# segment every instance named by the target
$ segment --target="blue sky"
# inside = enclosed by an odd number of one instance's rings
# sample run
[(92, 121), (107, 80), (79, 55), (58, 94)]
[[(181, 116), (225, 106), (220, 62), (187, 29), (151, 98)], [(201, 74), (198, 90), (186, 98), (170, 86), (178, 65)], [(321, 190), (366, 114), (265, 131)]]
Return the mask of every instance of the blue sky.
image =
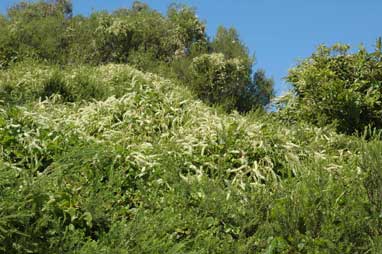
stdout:
[[(252, 0), (178, 0), (177, 3), (185, 3), (196, 8), (199, 17), (206, 22), (209, 36), (213, 36), (218, 26), (235, 27), (238, 31), (241, 38), (249, 48), (251, 53), (255, 53), (257, 63), (254, 68), (262, 68), (275, 79), (277, 93), (280, 94), (288, 89), (282, 78), (287, 74), (288, 69), (294, 66), (298, 60), (310, 55), (320, 43), (329, 45), (339, 42), (346, 43), (356, 48), (362, 43), (369, 49), (373, 48), (376, 38), (382, 35), (381, 17), (382, 9), (382, 0)], [(134, 0), (73, 0), (75, 14), (88, 14), (93, 10), (112, 10), (122, 7), (129, 7)], [(150, 7), (165, 13), (168, 6), (174, 0), (146, 0)], [(7, 8), (18, 1), (14, 0), (0, 0), (0, 10), (3, 14)]]

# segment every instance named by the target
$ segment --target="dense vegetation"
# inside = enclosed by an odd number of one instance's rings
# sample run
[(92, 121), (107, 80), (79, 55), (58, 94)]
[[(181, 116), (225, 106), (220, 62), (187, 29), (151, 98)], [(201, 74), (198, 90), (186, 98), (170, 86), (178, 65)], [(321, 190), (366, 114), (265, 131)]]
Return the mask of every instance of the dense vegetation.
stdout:
[(253, 60), (234, 29), (219, 28), (215, 38), (209, 41), (204, 31), (204, 24), (197, 19), (193, 10), (183, 6), (170, 6), (167, 16), (163, 16), (142, 3), (136, 1), (131, 9), (94, 13), (89, 17), (73, 16), (70, 1), (17, 3), (0, 22), (0, 252), (5, 253), (362, 253), (379, 253), (382, 248), (382, 186), (381, 97), (381, 48), (378, 42), (376, 52), (369, 53), (363, 50), (351, 55), (346, 46), (324, 47), (290, 71), (288, 79), (295, 88), (287, 100), (279, 100), (282, 107), (278, 112), (267, 112), (262, 109), (272, 98), (272, 82), (262, 70), (252, 71)]
[[(210, 42), (205, 32), (205, 24), (198, 19), (193, 9), (182, 5), (171, 5), (165, 17), (141, 2), (134, 2), (131, 9), (120, 9), (111, 14), (104, 12), (95, 12), (88, 17), (78, 16), (73, 16), (70, 2), (65, 0), (54, 1), (41, 1), (33, 4), (22, 2), (9, 9), (7, 17), (0, 17), (0, 68), (4, 68), (14, 63), (32, 59), (52, 64), (67, 65), (97, 65), (111, 63), (126, 63), (141, 70), (158, 73), (162, 76), (176, 80), (187, 86), (206, 102), (210, 104), (219, 104), (228, 111), (235, 109), (245, 112), (268, 104), (273, 95), (273, 81), (265, 76), (263, 70), (258, 70), (252, 74), (252, 66), (255, 59), (249, 55), (248, 50), (240, 40), (238, 34), (234, 28), (227, 29), (223, 27), (219, 28), (215, 38)], [(209, 86), (200, 87), (202, 82), (208, 82)], [(220, 57), (210, 57), (217, 53)], [(202, 63), (208, 60), (208, 66)], [(242, 101), (243, 96), (248, 99)]]
[(349, 54), (349, 46), (345, 45), (336, 45), (330, 48), (323, 46), (318, 49), (311, 57), (305, 60), (295, 68), (291, 70), (287, 80), (292, 83), (297, 96), (298, 101), (295, 105), (294, 109), (300, 117), (297, 118), (307, 120), (317, 125), (322, 126), (330, 124), (334, 124), (338, 131), (350, 134), (356, 132), (362, 132), (366, 127), (382, 129), (382, 44), (381, 39), (378, 39), (375, 52), (369, 53), (363, 47), (355, 54)]

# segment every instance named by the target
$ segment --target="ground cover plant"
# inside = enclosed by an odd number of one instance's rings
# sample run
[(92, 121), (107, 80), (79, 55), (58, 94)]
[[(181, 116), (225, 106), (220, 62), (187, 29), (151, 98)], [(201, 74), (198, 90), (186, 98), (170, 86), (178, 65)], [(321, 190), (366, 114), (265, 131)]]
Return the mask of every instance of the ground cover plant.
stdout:
[[(261, 106), (271, 98), (272, 83), (261, 70), (253, 74), (246, 68), (247, 54), (241, 46), (229, 45), (226, 38), (237, 38), (235, 31), (221, 28), (218, 37), (211, 42), (200, 40), (201, 25), (194, 20), (188, 9), (172, 8), (168, 16), (182, 27), (184, 41), (199, 46), (207, 42), (214, 51), (176, 58), (166, 63), (166, 52), (151, 59), (151, 50), (141, 51), (139, 45), (123, 57), (127, 50), (118, 47), (107, 56), (115, 59), (97, 63), (55, 63), (35, 56), (12, 60), (3, 65), (0, 74), (0, 253), (320, 253), (379, 253), (382, 248), (382, 146), (380, 129), (371, 120), (369, 127), (362, 129), (359, 124), (357, 134), (351, 135), (329, 120), (325, 124), (312, 121), (307, 108), (306, 97), (290, 99), (285, 108), (277, 112), (266, 112)], [(148, 12), (158, 18), (146, 5), (136, 2), (131, 10), (119, 10), (113, 17), (101, 12), (103, 25), (114, 27), (137, 15), (144, 20)], [(81, 19), (84, 30), (98, 22), (96, 17), (71, 17), (68, 1), (56, 1), (64, 20)], [(290, 73), (298, 86), (318, 66), (307, 60)], [(138, 59), (145, 59), (155, 67), (160, 59), (163, 65), (151, 72), (136, 65), (134, 61), (125, 63), (122, 59), (131, 57), (130, 53)], [(115, 31), (105, 27), (106, 38), (120, 45), (120, 31), (124, 40), (131, 38), (119, 30)], [(335, 71), (340, 60), (325, 54), (325, 70), (334, 64)], [(148, 48), (156, 42), (155, 34), (143, 33)], [(13, 53), (0, 56), (0, 61), (20, 52), (11, 50), (2, 44), (0, 51)], [(378, 109), (378, 91), (374, 90), (373, 115)], [(246, 93), (232, 95), (234, 87), (242, 87)], [(378, 85), (378, 70), (373, 72), (373, 88)], [(247, 112), (250, 106), (245, 100), (255, 100), (256, 107)], [(72, 49), (62, 54), (61, 62), (76, 50)], [(41, 11), (56, 11), (39, 2)], [(39, 56), (43, 47), (27, 51)], [(173, 74), (185, 72), (189, 73), (182, 80)], [(31, 5), (20, 5), (12, 11), (23, 10)], [(352, 64), (357, 55), (344, 58)], [(209, 91), (203, 90), (203, 84), (215, 88)], [(341, 78), (333, 74), (326, 81), (334, 75), (336, 82), (342, 84)], [(22, 12), (21, 18), (34, 15)], [(187, 67), (178, 69), (180, 62)], [(131, 11), (133, 16), (124, 16)], [(225, 103), (214, 103), (220, 99)]]

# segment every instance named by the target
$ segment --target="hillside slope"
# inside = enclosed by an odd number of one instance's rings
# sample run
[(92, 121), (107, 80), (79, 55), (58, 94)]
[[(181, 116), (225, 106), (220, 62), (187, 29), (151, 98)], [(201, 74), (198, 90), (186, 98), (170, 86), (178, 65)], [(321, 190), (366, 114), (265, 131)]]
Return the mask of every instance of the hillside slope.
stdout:
[(129, 66), (111, 64), (98, 67), (70, 67), (63, 69), (51, 66), (20, 64), (0, 73), (0, 195), (0, 250), (9, 253), (284, 253), (352, 253), (377, 252), (382, 245), (380, 211), (378, 187), (382, 176), (369, 177), (380, 169), (381, 143), (337, 134), (329, 128), (317, 128), (303, 123), (287, 124), (273, 116), (254, 113), (243, 116), (236, 113), (226, 114), (195, 99), (192, 93), (170, 81), (149, 73), (143, 73)]

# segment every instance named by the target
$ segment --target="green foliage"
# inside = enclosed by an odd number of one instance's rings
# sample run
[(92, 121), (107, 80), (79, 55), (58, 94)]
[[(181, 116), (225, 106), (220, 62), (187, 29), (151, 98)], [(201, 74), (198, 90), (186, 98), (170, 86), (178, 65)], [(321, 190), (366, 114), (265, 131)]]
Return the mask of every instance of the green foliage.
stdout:
[[(193, 10), (186, 7), (171, 6), (168, 11), (168, 16), (164, 17), (159, 13), (141, 4), (136, 2), (130, 11), (118, 12), (113, 15), (105, 15), (100, 17), (99, 21), (99, 25), (96, 30), (96, 47), (95, 51), (99, 54), (96, 58), (98, 62), (127, 62), (147, 68), (147, 65), (156, 65), (159, 61), (166, 62), (172, 61), (180, 51), (187, 49), (193, 52), (200, 51), (207, 46), (207, 39), (204, 30), (204, 24), (197, 19)], [(143, 58), (145, 59), (144, 63), (139, 62)]]
[(219, 26), (215, 37), (211, 43), (211, 46), (214, 52), (223, 53), (225, 57), (229, 59), (234, 58), (239, 58), (247, 60), (248, 64), (252, 64), (253, 60), (249, 58), (248, 50), (245, 45), (241, 42), (237, 31), (233, 28), (227, 29), (222, 26)]
[[(92, 67), (79, 66), (63, 68), (38, 64), (32, 61), (16, 64), (11, 67), (6, 71), (0, 73), (0, 94), (4, 104), (9, 105), (25, 105), (38, 100), (42, 100), (53, 97), (57, 100), (61, 100), (66, 102), (70, 102), (97, 99), (105, 99), (112, 95), (119, 97), (123, 95), (126, 87), (120, 86), (111, 86), (100, 80), (100, 72), (95, 72)], [(26, 68), (29, 64), (31, 67)]]
[[(0, 23), (0, 252), (9, 253), (270, 253), (379, 253), (382, 245), (381, 168), (382, 152), (380, 125), (380, 74), (381, 40), (377, 44), (377, 50), (373, 54), (362, 50), (355, 54), (349, 54), (346, 47), (323, 48), (291, 71), (288, 80), (294, 83), (296, 95), (281, 113), (269, 113), (254, 108), (268, 104), (273, 94), (273, 83), (261, 69), (252, 74), (252, 60), (234, 29), (219, 28), (216, 38), (211, 43), (206, 37), (204, 23), (197, 18), (193, 9), (179, 5), (171, 5), (166, 17), (140, 2), (134, 2), (131, 9), (94, 13), (90, 17), (72, 16), (72, 6), (68, 0), (17, 4)], [(338, 134), (333, 127), (337, 123), (336, 128), (350, 133), (370, 124), (362, 137)], [(235, 109), (248, 113), (242, 116)], [(158, 73), (141, 72), (135, 68)], [(45, 39), (38, 37), (46, 32)]]
[(62, 96), (65, 101), (73, 101), (72, 96), (70, 93), (69, 89), (65, 83), (65, 82), (58, 72), (56, 72), (52, 74), (52, 75), (49, 79), (45, 81), (42, 88), (41, 97), (44, 98), (51, 97), (52, 95), (57, 94), (61, 96)]
[(29, 57), (41, 59), (46, 59), (59, 62), (61, 57), (65, 54), (65, 40), (64, 36), (66, 27), (65, 11), (60, 3), (49, 3), (41, 1), (34, 3), (22, 2), (10, 8), (8, 12), (9, 22), (9, 35), (8, 39), (12, 42), (12, 49), (17, 52), (17, 59), (24, 59)]
[[(331, 128), (320, 128), (301, 123), (287, 125), (272, 115), (256, 112), (245, 115), (220, 113), (197, 100), (185, 88), (152, 74), (145, 74), (125, 65), (108, 65), (96, 67), (81, 66), (64, 68), (27, 63), (12, 66), (0, 74), (0, 88), (7, 84), (13, 89), (11, 94), (22, 96), (11, 104), (5, 101), (0, 104), (0, 247), (2, 252), (13, 253), (220, 253), (377, 253), (381, 245), (379, 187), (380, 142), (376, 134), (374, 142), (367, 143), (364, 139), (336, 134)], [(218, 55), (224, 64), (227, 59)]]
[(319, 48), (317, 52), (290, 71), (287, 80), (292, 84), (297, 97), (296, 108), (297, 114), (301, 118), (322, 126), (329, 124), (334, 123), (339, 131), (346, 133), (362, 132), (365, 127), (369, 126), (378, 128), (382, 128), (382, 95), (381, 97), (382, 64), (381, 60), (382, 55), (380, 48), (369, 54), (363, 47), (356, 53), (352, 54), (348, 53), (349, 47), (344, 45), (336, 45), (330, 48), (323, 46)]
[[(63, 65), (75, 65), (88, 64), (95, 65), (111, 63), (127, 63), (141, 70), (154, 72), (185, 84), (191, 84), (194, 80), (211, 79), (211, 73), (199, 71), (196, 78), (191, 69), (194, 59), (208, 53), (223, 53), (227, 62), (240, 61), (240, 65), (245, 65), (246, 70), (241, 71), (244, 76), (235, 81), (229, 80), (220, 80), (212, 85), (218, 87), (225, 83), (227, 88), (235, 83), (241, 83), (236, 87), (241, 90), (234, 94), (225, 95), (220, 101), (216, 98), (205, 99), (206, 95), (197, 92), (200, 97), (211, 103), (220, 103), (228, 110), (236, 109), (245, 112), (268, 103), (271, 92), (261, 98), (254, 93), (269, 91), (250, 81), (253, 59), (248, 55), (248, 51), (244, 44), (240, 41), (236, 30), (232, 28), (228, 30), (220, 27), (214, 40), (210, 42), (205, 32), (206, 26), (197, 16), (195, 10), (184, 5), (170, 5), (166, 16), (154, 10), (150, 9), (148, 5), (137, 1), (133, 3), (130, 9), (121, 9), (112, 13), (102, 12), (94, 12), (89, 17), (73, 16), (73, 8), (71, 2), (66, 0), (51, 1), (21, 2), (10, 8), (6, 17), (0, 19), (0, 68), (7, 68), (15, 63), (25, 61), (37, 61)], [(212, 65), (209, 69), (216, 68)], [(47, 91), (48, 95), (53, 92)]]
[(273, 81), (265, 77), (265, 72), (261, 70), (257, 71), (253, 77), (253, 81), (250, 80), (250, 74), (251, 70), (248, 66), (247, 60), (240, 58), (227, 58), (221, 53), (214, 53), (212, 54), (204, 54), (193, 59), (189, 73), (184, 75), (189, 85), (196, 93), (199, 98), (210, 104), (217, 104), (222, 106), (226, 111), (230, 111), (236, 109), (241, 112), (247, 112), (256, 108), (264, 106), (268, 104), (273, 95)]
[[(373, 215), (373, 218), (379, 226), (379, 228), (382, 228), (382, 172), (381, 162), (382, 152), (382, 147), (381, 142), (373, 141), (365, 147), (363, 153), (362, 166), (365, 171), (367, 175), (364, 182), (365, 187), (367, 191), (368, 197), (370, 202)], [(379, 234), (381, 231), (379, 229)]]
[(181, 49), (185, 48), (190, 49), (195, 48), (195, 44), (197, 45), (196, 48), (206, 48), (207, 44), (207, 38), (205, 32), (205, 24), (198, 19), (194, 10), (186, 6), (180, 5), (170, 5), (167, 15), (168, 15), (168, 19), (173, 26), (173, 28), (176, 32), (174, 38), (170, 38), (176, 41), (178, 48), (176, 49)]
[(273, 89), (274, 83), (273, 79), (267, 78), (265, 74), (265, 71), (260, 69), (254, 73), (252, 82), (248, 84), (242, 92), (237, 102), (236, 108), (241, 112), (247, 112), (257, 107), (265, 106), (269, 104), (274, 96), (274, 91)]
[(65, 53), (62, 57), (63, 58), (63, 62), (69, 65), (74, 64), (92, 64), (96, 63), (98, 58), (99, 54), (95, 49), (95, 41), (97, 37), (96, 30), (99, 25), (99, 19), (105, 15), (104, 13), (100, 12), (94, 12), (89, 17), (75, 16), (70, 19), (66, 21), (67, 25), (66, 30), (64, 36), (67, 43), (67, 49)]
[(9, 23), (6, 19), (6, 18), (0, 15), (0, 70), (5, 68), (12, 62), (16, 59), (17, 54), (15, 51), (12, 47), (12, 42), (10, 37), (9, 24)]
[(250, 76), (252, 72), (252, 66), (254, 62), (254, 57), (250, 57), (247, 47), (241, 42), (237, 31), (233, 28), (227, 29), (221, 26), (218, 29), (215, 37), (211, 43), (211, 47), (214, 52), (222, 53), (226, 59), (239, 59), (246, 68), (246, 74), (244, 74), (241, 86), (236, 88), (238, 93), (235, 96), (235, 108), (240, 112), (246, 112), (265, 106), (270, 103), (271, 99), (274, 95), (273, 87), (274, 83), (272, 79), (267, 78), (264, 70), (258, 70), (253, 74), (252, 81)]
[(233, 109), (242, 90), (244, 90), (247, 83), (249, 83), (248, 76), (249, 78), (248, 69), (246, 67), (246, 63), (237, 58), (231, 59), (225, 59), (224, 55), (220, 53), (221, 54), (207, 54), (194, 58), (191, 67), (191, 71), (193, 76), (191, 84), (193, 89), (195, 90), (199, 97), (211, 104), (222, 104), (228, 111)]
[(97, 39), (96, 41), (97, 47), (96, 51), (100, 54), (98, 58), (100, 62), (128, 62), (130, 53), (136, 51), (146, 52), (148, 50), (152, 51), (153, 55), (159, 59), (163, 59), (168, 53), (165, 48), (162, 48), (163, 41), (162, 37), (167, 37), (168, 31), (168, 26), (166, 20), (157, 12), (149, 10), (131, 13), (125, 16), (115, 18), (111, 16), (106, 16), (102, 18), (96, 31), (97, 35)]

